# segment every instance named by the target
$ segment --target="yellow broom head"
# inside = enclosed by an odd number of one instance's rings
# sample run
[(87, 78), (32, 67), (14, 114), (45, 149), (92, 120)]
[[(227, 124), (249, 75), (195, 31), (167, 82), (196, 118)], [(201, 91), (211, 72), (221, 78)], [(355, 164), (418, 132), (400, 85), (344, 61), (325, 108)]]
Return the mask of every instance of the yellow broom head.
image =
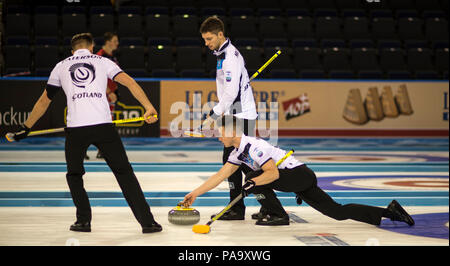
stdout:
[(210, 232), (210, 226), (208, 225), (195, 225), (192, 227), (192, 231), (196, 233), (202, 234), (206, 234)]
[(198, 131), (185, 131), (184, 134), (188, 136), (199, 138), (202, 138), (206, 136), (202, 133), (203, 132)]

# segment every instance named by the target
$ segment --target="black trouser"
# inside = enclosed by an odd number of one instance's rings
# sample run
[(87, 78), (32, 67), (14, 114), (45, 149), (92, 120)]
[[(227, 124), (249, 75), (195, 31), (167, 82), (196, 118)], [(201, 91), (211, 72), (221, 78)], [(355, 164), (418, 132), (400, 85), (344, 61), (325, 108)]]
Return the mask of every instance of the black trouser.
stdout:
[[(242, 190), (242, 171), (245, 175), (252, 170), (249, 167), (243, 164), (242, 164), (237, 171), (232, 174), (228, 179), (230, 190), (230, 202), (239, 195), (241, 194)], [(256, 120), (251, 120), (243, 119), (244, 131), (245, 136), (254, 136), (256, 125), (255, 126)], [(245, 206), (243, 198), (235, 204), (232, 208), (236, 212), (245, 214)], [(228, 161), (228, 157), (235, 148), (234, 145), (230, 147), (224, 147), (223, 154), (223, 165)]]
[[(374, 225), (380, 224), (384, 208), (370, 206), (358, 204), (348, 204), (342, 205), (334, 201), (330, 196), (317, 186), (317, 179), (315, 173), (305, 165), (302, 165), (292, 169), (279, 169), (279, 179), (269, 184), (255, 187), (253, 193), (264, 209), (270, 214), (282, 217), (288, 215), (285, 211), (273, 190), (288, 192), (294, 192), (306, 203), (323, 214), (337, 220), (343, 220), (350, 219)], [(263, 171), (259, 170), (251, 173), (246, 176), (246, 180), (251, 179), (260, 175)]]
[(87, 193), (84, 188), (82, 176), (86, 173), (83, 164), (84, 157), (88, 148), (91, 144), (95, 145), (103, 155), (106, 162), (114, 174), (126, 200), (138, 222), (143, 226), (151, 225), (154, 221), (154, 218), (137, 179), (130, 164), (120, 137), (116, 130), (112, 124), (100, 124), (100, 125), (72, 128), (66, 128), (65, 154), (67, 165), (67, 173), (66, 177), (73, 201), (76, 207), (76, 213), (77, 221), (82, 222), (90, 222), (92, 218), (91, 209)]

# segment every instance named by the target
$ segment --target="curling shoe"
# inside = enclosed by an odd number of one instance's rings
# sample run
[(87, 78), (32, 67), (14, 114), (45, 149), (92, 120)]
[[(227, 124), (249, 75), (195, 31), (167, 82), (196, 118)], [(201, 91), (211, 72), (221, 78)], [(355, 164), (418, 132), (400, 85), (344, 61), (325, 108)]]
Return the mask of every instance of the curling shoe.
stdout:
[(71, 231), (82, 232), (91, 232), (91, 227), (90, 222), (82, 223), (81, 223), (77, 221), (69, 227)]
[(401, 206), (396, 200), (394, 200), (388, 205), (387, 209), (393, 213), (394, 214), (394, 218), (390, 220), (397, 221), (401, 221), (406, 223), (410, 226), (413, 226), (415, 223), (413, 219)]
[(261, 207), (259, 212), (257, 213), (252, 214), (251, 217), (253, 220), (257, 220), (262, 219), (267, 215), (268, 215), (268, 213), (266, 209), (262, 207)]
[(269, 226), (273, 226), (288, 225), (290, 224), (289, 220), (289, 216), (285, 215), (287, 216), (280, 217), (275, 215), (269, 215), (271, 214), (267, 215), (264, 218), (257, 220), (256, 225)]
[(153, 222), (151, 225), (147, 226), (143, 226), (142, 229), (142, 233), (150, 233), (161, 232), (162, 230), (162, 226), (156, 222)]

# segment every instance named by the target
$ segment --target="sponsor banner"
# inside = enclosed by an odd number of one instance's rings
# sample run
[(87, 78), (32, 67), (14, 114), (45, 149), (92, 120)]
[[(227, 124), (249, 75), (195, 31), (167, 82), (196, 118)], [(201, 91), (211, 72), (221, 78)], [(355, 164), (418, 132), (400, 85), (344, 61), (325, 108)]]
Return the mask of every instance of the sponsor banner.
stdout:
[[(46, 81), (25, 80), (23, 81), (9, 80), (0, 80), (0, 136), (4, 136), (8, 132), (14, 131), (26, 121), (35, 103), (42, 94), (46, 84)], [(61, 127), (64, 126), (51, 119), (55, 104), (53, 101), (48, 110), (36, 124), (33, 128), (33, 130), (38, 130)]]
[[(36, 80), (0, 80), (0, 135), (17, 130), (18, 126), (24, 123), (29, 115), (35, 103), (41, 95), (46, 85), (46, 81)], [(66, 96), (63, 91), (59, 91), (54, 97), (47, 111), (44, 115), (35, 125), (32, 129), (33, 131), (38, 130), (65, 127), (67, 110), (66, 100)], [(114, 112), (112, 112), (112, 120), (125, 119), (143, 116), (145, 111), (138, 101), (134, 98), (129, 90), (119, 84), (118, 88), (119, 94), (119, 99), (116, 103)], [(159, 127), (159, 122), (149, 125), (142, 121), (140, 122), (117, 125), (117, 130), (121, 136), (132, 137), (159, 137), (160, 132)], [(158, 112), (160, 96), (159, 87), (159, 82), (150, 82), (144, 81), (139, 83)], [(63, 136), (63, 133), (55, 133), (47, 136)]]
[[(393, 82), (389, 81), (377, 82), (356, 82), (316, 81), (312, 82), (272, 81), (253, 81), (252, 85), (259, 115), (258, 125), (265, 123), (264, 127), (273, 129), (271, 125), (276, 125), (280, 135), (304, 135), (306, 131), (309, 135), (324, 132), (331, 135), (383, 135), (383, 133), (403, 135), (448, 135), (448, 95), (449, 87), (448, 82)], [(162, 134), (170, 136), (175, 128), (182, 129), (200, 125), (202, 113), (206, 112), (218, 101), (215, 81), (172, 81), (161, 81), (161, 124)], [(277, 103), (277, 109), (273, 110), (274, 105), (270, 103)]]

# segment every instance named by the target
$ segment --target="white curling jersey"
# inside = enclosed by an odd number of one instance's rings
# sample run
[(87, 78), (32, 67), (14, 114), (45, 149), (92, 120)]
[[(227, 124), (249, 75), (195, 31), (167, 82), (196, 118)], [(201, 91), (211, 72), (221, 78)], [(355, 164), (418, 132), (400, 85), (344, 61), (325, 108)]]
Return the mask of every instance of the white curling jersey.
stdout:
[[(248, 73), (245, 67), (245, 63), (244, 59), (237, 49), (232, 45), (229, 39), (227, 39), (218, 50), (213, 52), (217, 57), (216, 83), (217, 91), (217, 95), (219, 102), (213, 109), (216, 115), (234, 115), (239, 118), (253, 120), (257, 118), (256, 106), (251, 85), (249, 83), (249, 78)], [(229, 111), (234, 108), (235, 111), (231, 112)]]
[(67, 99), (67, 127), (77, 127), (108, 123), (112, 123), (110, 109), (106, 93), (108, 78), (113, 80), (116, 75), (122, 72), (121, 68), (108, 58), (93, 54), (87, 49), (77, 49), (73, 55), (61, 61), (55, 66), (50, 75), (47, 85), (63, 89)]
[[(260, 170), (262, 166), (266, 163), (271, 159), (276, 163), (285, 156), (287, 152), (277, 147), (273, 146), (266, 141), (257, 137), (253, 137), (242, 135), (241, 142), (239, 147), (232, 151), (228, 159), (229, 163), (237, 165), (245, 164), (255, 171)], [(279, 166), (278, 164), (278, 169), (291, 169), (304, 164), (296, 159), (291, 155), (284, 160)]]

